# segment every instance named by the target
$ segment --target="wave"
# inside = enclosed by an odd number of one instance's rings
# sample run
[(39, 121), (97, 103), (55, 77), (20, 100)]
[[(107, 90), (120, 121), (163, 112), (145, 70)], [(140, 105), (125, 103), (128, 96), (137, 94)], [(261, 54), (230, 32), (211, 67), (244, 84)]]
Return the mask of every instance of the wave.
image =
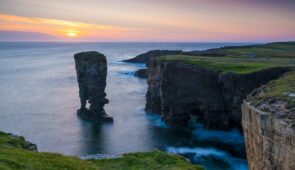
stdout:
[(191, 132), (198, 140), (209, 141), (218, 141), (223, 143), (234, 144), (243, 144), (244, 142), (244, 138), (242, 133), (237, 129), (233, 129), (230, 131), (229, 131), (209, 130), (204, 128), (202, 125), (203, 124), (194, 124), (193, 126), (197, 128)]
[[(206, 166), (207, 163), (208, 165), (208, 161), (206, 164), (206, 161), (210, 160), (210, 156), (212, 160), (216, 159), (226, 163), (228, 167), (223, 169), (243, 170), (247, 170), (247, 164), (246, 160), (242, 159), (236, 158), (225, 152), (214, 148), (201, 148), (177, 147), (167, 147), (166, 150), (166, 152), (175, 154), (179, 154), (183, 155), (187, 154), (191, 154), (193, 155), (192, 159), (194, 162), (198, 162), (202, 164), (202, 163)], [(219, 167), (212, 167), (211, 165), (211, 168), (205, 167), (208, 169), (214, 169)]]

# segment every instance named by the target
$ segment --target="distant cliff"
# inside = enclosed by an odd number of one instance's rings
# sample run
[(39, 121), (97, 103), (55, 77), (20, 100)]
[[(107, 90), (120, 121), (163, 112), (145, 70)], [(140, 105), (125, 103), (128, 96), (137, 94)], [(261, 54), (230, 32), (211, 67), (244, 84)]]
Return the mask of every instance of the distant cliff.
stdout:
[(295, 92), (295, 71), (292, 76), (291, 73), (279, 80), (273, 81), (251, 93), (244, 102), (242, 108), (243, 117), (242, 121), (245, 139), (246, 149), (249, 167), (250, 170), (295, 170)]
[(154, 58), (161, 56), (170, 55), (181, 54), (184, 52), (180, 50), (151, 50), (153, 51), (149, 51), (145, 53), (139, 55), (133, 58), (125, 60), (122, 61), (126, 62), (143, 63), (148, 64), (149, 61)]
[(191, 64), (174, 61), (164, 60), (152, 60), (148, 66), (148, 85), (146, 110), (155, 113), (160, 114), (163, 120), (170, 125), (183, 125), (187, 123), (192, 115), (198, 116), (198, 121), (204, 123), (207, 128), (220, 129), (228, 130), (233, 127), (239, 127), (241, 130), (241, 106), (242, 102), (250, 92), (271, 80), (276, 79), (281, 75), (290, 70), (287, 68), (273, 68), (245, 74), (225, 73), (213, 71), (206, 68)]
[(147, 63), (153, 59), (161, 56), (174, 55), (187, 55), (194, 56), (198, 55), (207, 56), (214, 56), (219, 57), (224, 56), (224, 54), (218, 53), (217, 54), (214, 50), (194, 51), (190, 51), (172, 50), (152, 50), (145, 53), (138, 55), (135, 57), (130, 59), (124, 60), (122, 61), (126, 62), (141, 63), (149, 64)]

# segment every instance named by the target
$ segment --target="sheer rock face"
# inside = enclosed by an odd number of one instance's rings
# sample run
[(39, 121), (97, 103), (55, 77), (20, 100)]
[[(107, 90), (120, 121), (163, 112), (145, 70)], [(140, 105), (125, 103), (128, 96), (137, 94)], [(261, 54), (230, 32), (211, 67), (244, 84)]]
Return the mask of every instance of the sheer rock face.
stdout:
[(140, 78), (145, 78), (146, 80), (147, 76), (147, 69), (140, 69), (135, 72), (135, 76), (139, 77)]
[[(95, 122), (99, 122), (105, 120), (112, 120), (112, 118), (106, 115), (103, 106), (109, 102), (106, 98), (105, 87), (106, 87), (107, 65), (107, 61), (104, 55), (94, 51), (89, 52), (84, 52), (78, 53), (74, 55), (78, 83), (79, 85), (79, 92), (81, 107), (78, 111), (78, 115), (85, 119), (89, 121)], [(89, 109), (86, 108), (87, 100), (90, 105)]]
[(174, 61), (156, 60), (152, 60), (148, 66), (148, 85), (146, 110), (160, 115), (165, 122), (171, 125), (185, 125), (190, 119), (192, 115), (197, 115), (199, 123), (200, 122), (205, 124), (206, 128), (215, 129), (228, 130), (234, 127), (242, 129), (241, 122), (242, 117), (241, 110), (241, 105), (243, 101), (250, 92), (271, 80), (276, 79), (289, 69), (277, 68), (264, 70), (247, 74), (221, 73), (211, 71), (195, 65), (182, 63)]
[[(250, 101), (245, 101), (242, 107), (242, 111), (243, 115), (242, 122), (245, 139), (245, 143), (247, 155), (249, 170), (295, 170), (295, 133), (294, 129), (290, 128), (287, 123), (286, 123), (277, 116), (278, 111), (272, 112), (271, 107), (269, 111), (262, 111), (257, 107), (252, 105)], [(274, 105), (278, 105), (275, 102)], [(283, 113), (285, 111), (282, 109)]]

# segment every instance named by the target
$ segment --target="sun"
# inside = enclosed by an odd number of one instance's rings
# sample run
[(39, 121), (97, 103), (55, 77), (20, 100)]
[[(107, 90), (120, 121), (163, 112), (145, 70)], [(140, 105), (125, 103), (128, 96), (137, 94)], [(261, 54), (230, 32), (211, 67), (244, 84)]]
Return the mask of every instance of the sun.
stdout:
[(64, 35), (68, 37), (75, 37), (79, 36), (80, 31), (75, 29), (68, 29), (64, 30)]
[(78, 34), (73, 32), (70, 32), (66, 33), (67, 36), (72, 37), (76, 37), (77, 35)]

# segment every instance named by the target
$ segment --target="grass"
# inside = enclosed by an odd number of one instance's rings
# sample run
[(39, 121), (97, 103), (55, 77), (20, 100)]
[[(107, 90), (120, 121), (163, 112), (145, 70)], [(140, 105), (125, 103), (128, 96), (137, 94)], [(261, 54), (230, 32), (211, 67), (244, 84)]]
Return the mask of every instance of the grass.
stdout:
[(214, 49), (218, 52), (227, 54), (229, 56), (243, 56), (243, 54), (253, 54), (258, 57), (277, 58), (283, 58), (281, 57), (288, 58), (294, 58), (295, 56), (295, 42), (281, 42), (276, 43), (273, 43), (258, 45), (245, 46), (237, 47), (227, 47), (218, 49)]
[[(221, 57), (208, 57), (196, 56), (176, 55), (173, 55), (169, 56), (163, 56), (155, 59), (160, 60), (164, 60), (177, 61), (185, 63), (193, 64), (218, 72), (230, 72), (239, 74), (243, 74), (258, 71), (264, 69), (272, 68), (276, 67), (280, 67), (285, 66), (292, 67), (293, 65), (285, 63), (280, 59), (272, 59), (271, 61), (263, 59), (254, 59), (256, 60), (244, 58)], [(276, 63), (272, 60), (277, 60), (277, 62)]]
[(204, 168), (200, 166), (188, 164), (186, 160), (181, 156), (172, 154), (166, 155), (168, 154), (158, 151), (154, 151), (150, 152), (140, 152), (136, 153), (126, 154), (121, 158), (110, 159), (106, 159), (93, 162), (99, 167), (104, 170), (119, 170), (117, 169), (126, 170), (137, 170), (142, 169), (151, 170), (155, 169), (162, 170), (179, 170), (183, 169), (192, 170), (204, 170)]
[(23, 169), (39, 169), (46, 170), (65, 169), (69, 170), (73, 169), (78, 170), (94, 169), (105, 170), (151, 170), (155, 169), (168, 170), (203, 170), (204, 168), (200, 166), (190, 164), (181, 156), (177, 155), (164, 153), (159, 151), (145, 152), (131, 153), (125, 154), (120, 158), (110, 159), (94, 160), (83, 160), (77, 157), (64, 156), (60, 154), (52, 153), (35, 152), (31, 151), (25, 149), (27, 144), (23, 137), (12, 137), (8, 134), (0, 131), (0, 169), (6, 170)]
[(244, 46), (234, 47), (226, 47), (204, 51), (203, 50), (201, 54), (213, 52), (224, 57), (214, 56), (198, 56), (178, 55), (174, 55), (164, 56), (156, 58), (156, 60), (165, 60), (176, 61), (193, 64), (215, 71), (220, 72), (230, 72), (240, 74), (250, 73), (264, 69), (272, 68), (277, 67), (295, 67), (295, 42), (286, 42), (284, 43), (273, 43), (261, 45)]
[(286, 102), (286, 108), (290, 110), (289, 111), (292, 115), (294, 119), (295, 117), (295, 97), (290, 95), (290, 94), (294, 94), (295, 96), (295, 71), (291, 71), (293, 72), (286, 73), (288, 74), (279, 79), (271, 81), (260, 88), (265, 92), (257, 96), (257, 99), (260, 100), (280, 100)]

